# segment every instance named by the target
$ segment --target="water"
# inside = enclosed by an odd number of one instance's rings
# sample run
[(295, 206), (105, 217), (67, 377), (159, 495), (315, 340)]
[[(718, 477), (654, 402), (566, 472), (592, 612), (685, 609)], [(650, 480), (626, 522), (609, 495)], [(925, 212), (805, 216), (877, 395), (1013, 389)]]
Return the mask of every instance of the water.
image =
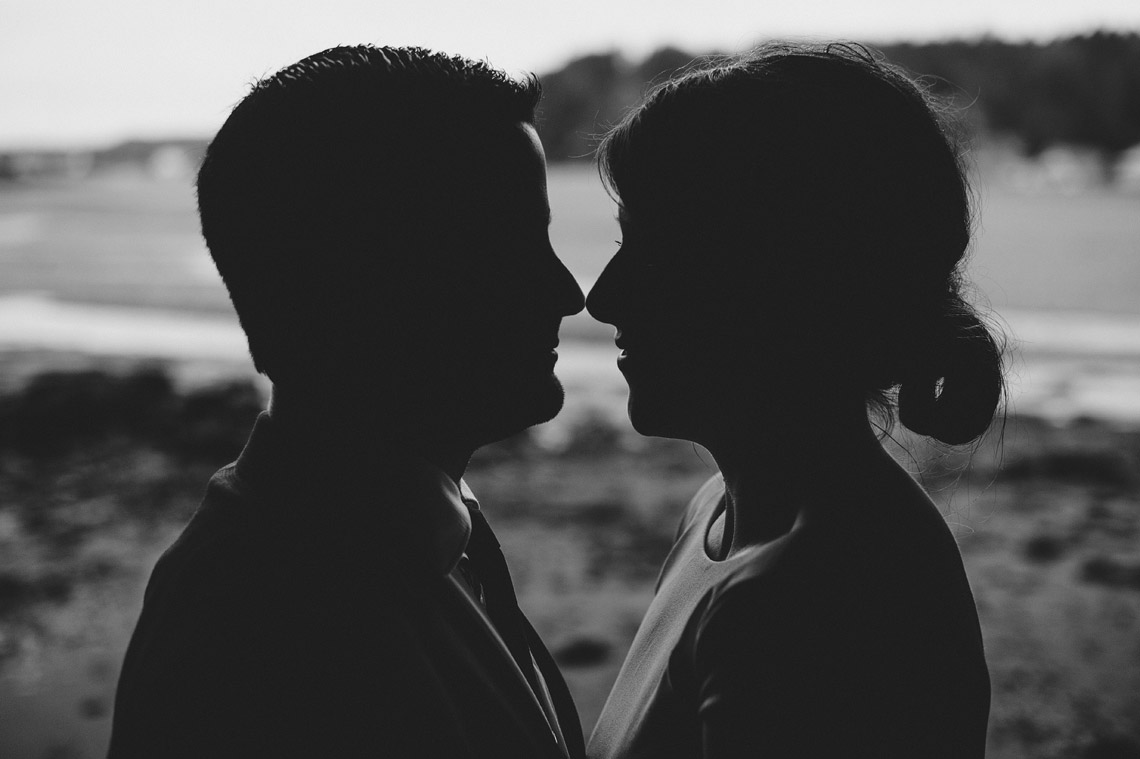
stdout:
[[(199, 236), (190, 182), (117, 177), (112, 179), (9, 185), (0, 190), (0, 353), (43, 351), (115, 356), (151, 356), (200, 365), (228, 366), (239, 372), (250, 372), (243, 339), (223, 288)], [(1140, 198), (1127, 192), (1096, 191), (1073, 195), (1055, 191), (1030, 194), (983, 186), (981, 224), (969, 268), (980, 299), (1005, 321), (1014, 339), (1011, 366), (1016, 410), (1064, 420), (1082, 414), (1137, 423), (1140, 419)], [(551, 171), (552, 238), (557, 251), (585, 288), (600, 274), (619, 237), (612, 204), (589, 167), (554, 167)], [(606, 338), (609, 330), (580, 315), (565, 322), (559, 373), (585, 403), (593, 395), (607, 399), (621, 394), (622, 380), (613, 364), (614, 349)]]

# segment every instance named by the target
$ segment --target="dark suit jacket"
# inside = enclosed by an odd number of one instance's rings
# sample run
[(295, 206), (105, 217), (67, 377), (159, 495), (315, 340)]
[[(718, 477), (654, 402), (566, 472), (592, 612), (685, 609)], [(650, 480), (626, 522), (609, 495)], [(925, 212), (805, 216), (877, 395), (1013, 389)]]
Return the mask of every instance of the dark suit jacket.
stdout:
[[(179, 757), (565, 757), (537, 699), (478, 603), (450, 571), (467, 541), (463, 523), (454, 521), (454, 497), (414, 465), (372, 463), (371, 477), (362, 475), (350, 452), (310, 451), (275, 439), (272, 420), (262, 415), (240, 460), (214, 475), (198, 513), (155, 567), (120, 676), (109, 755), (111, 759)], [(549, 691), (570, 757), (584, 756), (579, 720), (562, 677), (532, 627), (529, 644)]]

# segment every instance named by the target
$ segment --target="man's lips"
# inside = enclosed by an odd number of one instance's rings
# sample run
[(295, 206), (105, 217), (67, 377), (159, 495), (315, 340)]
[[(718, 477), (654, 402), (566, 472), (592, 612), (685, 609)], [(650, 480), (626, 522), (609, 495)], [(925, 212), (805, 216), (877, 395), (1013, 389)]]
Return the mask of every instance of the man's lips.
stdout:
[(544, 342), (537, 347), (536, 353), (555, 360), (558, 358), (557, 348), (561, 342), (556, 338), (551, 341)]
[(560, 340), (556, 333), (552, 337), (548, 334), (529, 334), (527, 335), (518, 335), (505, 337), (497, 346), (501, 349), (516, 351), (520, 350), (527, 353), (548, 353), (556, 350), (560, 344)]
[(482, 356), (482, 360), (489, 360), (509, 365), (519, 362), (528, 363), (537, 361), (544, 362), (558, 357), (557, 349), (560, 344), (558, 338), (544, 338), (516, 339), (506, 338), (490, 346), (490, 350)]

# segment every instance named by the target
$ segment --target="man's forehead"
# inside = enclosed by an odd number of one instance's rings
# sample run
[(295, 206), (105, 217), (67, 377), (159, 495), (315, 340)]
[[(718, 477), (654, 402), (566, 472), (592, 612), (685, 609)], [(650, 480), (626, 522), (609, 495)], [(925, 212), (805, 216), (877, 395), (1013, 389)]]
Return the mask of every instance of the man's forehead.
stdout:
[(538, 137), (532, 125), (519, 123), (501, 141), (495, 140), (484, 146), (486, 150), (469, 167), (471, 174), (465, 183), (471, 194), (470, 199), (490, 210), (514, 216), (521, 215), (544, 225), (550, 222), (550, 211), (546, 183), (546, 167)]

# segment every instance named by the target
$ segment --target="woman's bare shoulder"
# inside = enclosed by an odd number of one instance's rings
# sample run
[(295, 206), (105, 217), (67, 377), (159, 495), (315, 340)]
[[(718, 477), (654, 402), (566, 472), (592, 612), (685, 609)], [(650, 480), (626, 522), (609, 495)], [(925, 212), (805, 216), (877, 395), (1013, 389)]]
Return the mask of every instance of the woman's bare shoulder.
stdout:
[(682, 514), (675, 536), (675, 542), (695, 522), (700, 521), (702, 516), (711, 516), (711, 512), (716, 509), (724, 494), (725, 488), (723, 476), (718, 471), (705, 482), (689, 502)]

